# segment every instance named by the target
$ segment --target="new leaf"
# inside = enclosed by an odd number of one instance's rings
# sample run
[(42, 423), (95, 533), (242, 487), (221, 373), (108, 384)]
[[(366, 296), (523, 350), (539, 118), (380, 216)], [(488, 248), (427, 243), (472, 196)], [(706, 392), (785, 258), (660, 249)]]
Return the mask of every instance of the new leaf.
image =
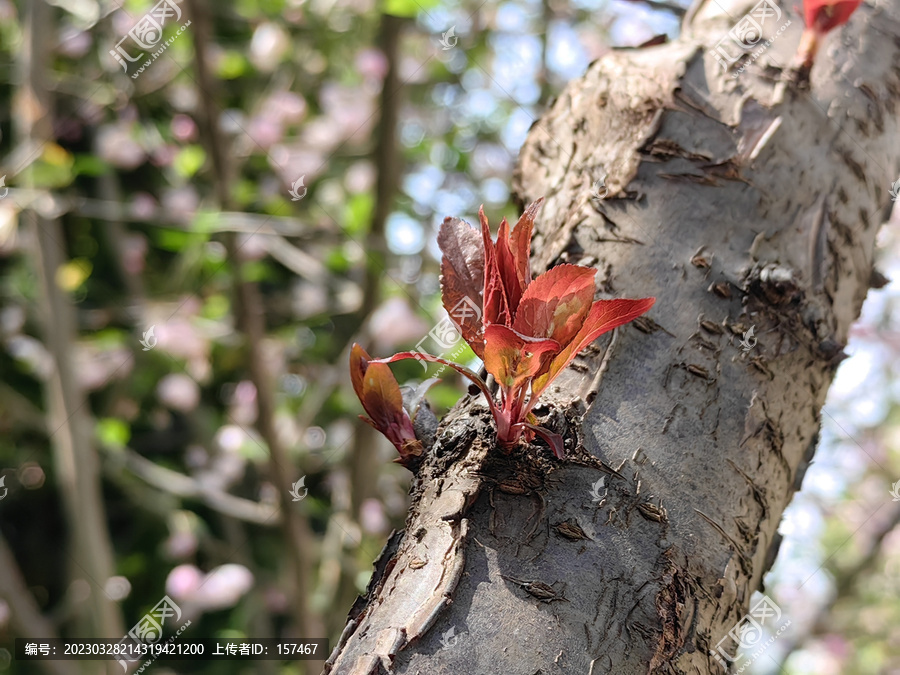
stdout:
[(373, 360), (360, 345), (354, 343), (351, 348), (350, 359), (350, 369), (352, 385), (368, 417), (360, 414), (360, 418), (385, 435), (398, 450), (400, 456), (396, 461), (408, 467), (423, 453), (422, 443), (416, 438), (411, 418), (403, 405), (403, 397), (399, 386), (388, 365)]
[(483, 391), (495, 420), (499, 444), (507, 449), (537, 434), (547, 442), (558, 457), (564, 456), (561, 437), (535, 425), (531, 412), (543, 392), (580, 351), (601, 335), (640, 316), (654, 304), (654, 298), (637, 299), (593, 300), (595, 269), (565, 264), (554, 267), (532, 281), (530, 265), (530, 241), (541, 198), (529, 206), (511, 231), (506, 219), (501, 222), (496, 243), (492, 240), (489, 225), (483, 209), (479, 209), (480, 232), (458, 218), (445, 218), (437, 240), (443, 253), (441, 286), (443, 305), (460, 328), (460, 333), (498, 384), (499, 402), (482, 379), (473, 372), (448, 360), (419, 352), (404, 352), (373, 363), (365, 354), (366, 374), (379, 365), (371, 382), (356, 387), (364, 406), (382, 431), (404, 452), (394, 438), (404, 438), (403, 420), (396, 412), (395, 383), (386, 364), (411, 357), (449, 365), (473, 381)]

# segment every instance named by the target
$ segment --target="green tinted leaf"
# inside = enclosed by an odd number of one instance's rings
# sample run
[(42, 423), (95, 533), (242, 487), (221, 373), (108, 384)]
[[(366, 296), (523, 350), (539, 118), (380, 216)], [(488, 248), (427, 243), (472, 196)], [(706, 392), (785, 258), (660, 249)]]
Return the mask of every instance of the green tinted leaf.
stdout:
[(93, 155), (79, 154), (76, 155), (73, 167), (73, 174), (86, 176), (95, 177), (107, 174), (113, 168), (107, 162)]
[(217, 230), (221, 216), (220, 211), (202, 210), (198, 210), (194, 215), (191, 225), (194, 232), (211, 233)]
[(347, 272), (350, 268), (350, 263), (342, 247), (335, 247), (326, 255), (325, 263), (330, 271), (338, 274)]
[(263, 439), (259, 437), (246, 437), (238, 449), (238, 454), (243, 457), (252, 462), (262, 463), (268, 461), (270, 456), (269, 451)]
[(203, 317), (213, 320), (224, 318), (228, 314), (230, 307), (230, 303), (227, 297), (221, 294), (215, 294), (208, 297), (203, 308)]
[(95, 428), (95, 432), (96, 436), (103, 446), (113, 449), (118, 449), (126, 446), (130, 439), (130, 429), (128, 424), (123, 420), (116, 418), (102, 418), (97, 421)]
[(250, 261), (245, 263), (241, 267), (241, 279), (248, 282), (259, 282), (265, 280), (269, 275), (269, 267), (262, 261)]
[(208, 239), (206, 235), (201, 233), (170, 229), (159, 229), (155, 231), (156, 236), (155, 239), (157, 247), (174, 252), (181, 252), (189, 246), (197, 244)]
[(256, 200), (258, 194), (258, 190), (255, 182), (250, 180), (240, 180), (235, 183), (232, 192), (232, 197), (238, 205), (245, 206), (250, 204)]
[(223, 79), (229, 80), (238, 78), (245, 74), (249, 69), (249, 64), (247, 60), (241, 53), (234, 51), (227, 51), (218, 64), (218, 75)]
[(354, 236), (365, 233), (371, 220), (371, 216), (374, 205), (374, 199), (371, 193), (366, 192), (352, 196), (346, 203), (344, 211), (344, 229), (349, 235)]
[(418, 15), (419, 11), (426, 11), (438, 5), (438, 0), (384, 0), (382, 11), (386, 14), (395, 16), (412, 18)]
[(450, 384), (440, 383), (429, 390), (429, 400), (436, 411), (443, 412), (449, 410), (459, 400), (461, 393), (459, 388)]
[(182, 149), (175, 157), (172, 165), (177, 174), (186, 178), (192, 177), (204, 164), (206, 160), (206, 154), (202, 147), (198, 145), (191, 145)]
[(72, 164), (64, 165), (53, 164), (42, 160), (37, 160), (30, 168), (31, 178), (36, 188), (49, 188), (49, 189), (66, 187), (74, 180), (75, 174), (72, 169)]

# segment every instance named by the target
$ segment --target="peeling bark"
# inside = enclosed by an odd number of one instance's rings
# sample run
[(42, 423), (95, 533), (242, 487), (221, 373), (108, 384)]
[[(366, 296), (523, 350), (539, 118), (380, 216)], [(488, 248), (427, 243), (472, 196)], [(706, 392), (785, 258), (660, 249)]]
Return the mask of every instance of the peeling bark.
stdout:
[[(539, 414), (566, 439), (567, 458), (558, 462), (545, 447), (520, 447), (507, 456), (496, 450), (490, 421), (480, 404), (466, 399), (442, 423), (436, 444), (416, 475), (406, 530), (325, 668), (330, 673), (622, 674), (723, 672), (710, 652), (744, 614), (777, 552), (780, 515), (800, 485), (817, 443), (821, 406), (866, 292), (882, 278), (873, 268), (875, 237), (890, 201), (886, 190), (900, 169), (900, 3), (882, 0), (862, 6), (847, 26), (827, 37), (805, 93), (779, 84), (780, 68), (790, 63), (802, 26), (798, 19), (736, 79), (721, 70), (709, 51), (755, 2), (700, 3), (691, 10), (683, 39), (649, 49), (616, 51), (591, 65), (584, 77), (570, 85), (529, 133), (516, 174), (516, 192), (522, 203), (546, 196), (535, 234), (536, 272), (564, 261), (596, 266), (601, 296), (658, 297), (652, 312), (587, 349), (557, 381)], [(605, 175), (605, 198), (593, 197), (592, 184)]]

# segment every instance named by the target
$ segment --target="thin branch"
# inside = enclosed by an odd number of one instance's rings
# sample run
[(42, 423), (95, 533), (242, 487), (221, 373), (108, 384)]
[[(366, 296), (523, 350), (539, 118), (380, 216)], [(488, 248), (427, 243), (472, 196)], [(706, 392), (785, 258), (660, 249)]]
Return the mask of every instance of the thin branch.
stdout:
[[(400, 86), (398, 54), (404, 19), (383, 13), (381, 20), (379, 45), (387, 64), (387, 69), (382, 85), (379, 104), (380, 114), (373, 157), (376, 173), (375, 202), (366, 241), (367, 257), (363, 298), (358, 313), (359, 325), (365, 327), (366, 321), (381, 300), (383, 279), (386, 267), (385, 223), (393, 207), (401, 171), (400, 158), (397, 147), (397, 131), (400, 103)], [(341, 518), (354, 523), (359, 523), (362, 504), (377, 493), (373, 476), (378, 474), (379, 457), (373, 450), (377, 445), (378, 434), (369, 425), (357, 424), (354, 432), (353, 443), (346, 460), (349, 476), (349, 508), (340, 514)], [(356, 562), (354, 557), (349, 564), (341, 564), (338, 588), (331, 586), (327, 590), (338, 592), (334, 602), (339, 606), (346, 606), (352, 603), (357, 593), (355, 576)], [(338, 617), (338, 622), (333, 627), (338, 628), (342, 619)]]
[[(310, 555), (313, 539), (308, 522), (291, 501), (292, 481), (295, 471), (277, 430), (275, 421), (276, 409), (272, 376), (267, 369), (262, 350), (266, 330), (263, 299), (257, 284), (244, 279), (238, 250), (233, 236), (227, 239), (228, 254), (235, 266), (236, 318), (245, 337), (249, 375), (256, 389), (258, 410), (256, 426), (270, 453), (269, 477), (276, 486), (283, 516), (282, 524), (294, 588), (289, 590), (297, 635), (307, 636), (320, 634), (318, 619), (308, 606), (309, 593), (308, 584), (311, 567)], [(195, 66), (200, 93), (202, 138), (213, 165), (216, 192), (220, 206), (227, 209), (232, 206), (233, 169), (229, 162), (228, 146), (219, 126), (219, 110), (215, 101), (215, 83), (206, 60), (206, 50), (211, 28), (208, 7), (203, 0), (190, 0), (186, 4), (194, 21)], [(303, 663), (304, 671), (314, 666)]]
[[(104, 586), (114, 572), (113, 550), (108, 531), (87, 399), (78, 384), (71, 356), (71, 345), (76, 342), (77, 332), (74, 307), (57, 282), (57, 272), (65, 261), (65, 236), (60, 222), (31, 213), (28, 219), (35, 233), (35, 263), (40, 281), (39, 302), (45, 343), (53, 361), (53, 369), (45, 384), (45, 396), (48, 415), (48, 430), (57, 478), (71, 534), (70, 543), (75, 564), (71, 573), (94, 586), (89, 598), (90, 610), (83, 613), (92, 626), (94, 635), (107, 637), (124, 635), (125, 631), (120, 609), (105, 593)], [(26, 142), (46, 143), (52, 139), (52, 99), (44, 83), (48, 54), (44, 40), (54, 34), (50, 9), (44, 0), (35, 0), (28, 5), (25, 45), (22, 51), (22, 70), (18, 109), (29, 111), (17, 119), (17, 133)], [(29, 171), (23, 178), (29, 184), (32, 178)]]
[[(42, 615), (36, 602), (28, 589), (27, 583), (8, 544), (0, 532), (0, 571), (0, 597), (8, 603), (11, 613), (13, 633), (23, 638), (35, 640), (58, 637), (54, 626)], [(48, 660), (38, 662), (50, 675), (76, 675), (79, 671), (73, 662), (67, 661)]]
[[(541, 64), (538, 76), (538, 82), (541, 90), (540, 103), (545, 104), (551, 98), (552, 92), (550, 83), (549, 52), (549, 44), (548, 31), (545, 30), (540, 33), (541, 49)], [(542, 14), (542, 21), (544, 26), (550, 26), (555, 18), (553, 10), (549, 0), (542, 0), (541, 4)]]
[(25, 396), (4, 382), (0, 382), (0, 406), (19, 429), (36, 432), (43, 434), (47, 433), (47, 425), (44, 413)]
[(281, 236), (275, 235), (261, 238), (262, 245), (272, 257), (297, 275), (305, 278), (312, 283), (325, 286), (331, 276), (327, 268), (314, 256), (294, 246)]
[[(50, 190), (21, 187), (10, 187), (8, 195), (21, 210), (34, 210), (44, 217), (57, 217), (69, 213), (82, 217), (109, 221), (138, 222), (155, 227), (174, 225), (186, 230), (194, 227), (198, 213), (194, 212), (177, 212), (157, 206), (144, 213), (138, 213), (128, 204), (116, 201), (60, 195)], [(310, 227), (294, 218), (245, 212), (222, 211), (215, 214), (215, 220), (203, 223), (204, 231), (214, 233), (230, 232), (247, 234), (274, 235), (320, 239), (337, 238), (337, 233), (331, 229)]]
[[(386, 262), (385, 222), (393, 206), (400, 175), (400, 160), (397, 150), (397, 126), (400, 106), (398, 89), (401, 85), (399, 77), (398, 48), (404, 20), (384, 13), (381, 18), (380, 46), (388, 65), (380, 96), (380, 118), (373, 160), (376, 168), (376, 185), (375, 204), (367, 238), (367, 264), (363, 298), (359, 313), (361, 326), (379, 303)], [(369, 425), (357, 425), (353, 445), (348, 457), (350, 475), (351, 513), (354, 519), (359, 519), (359, 510), (363, 502), (376, 493), (372, 476), (377, 473), (378, 455), (372, 451), (377, 435)]]
[(282, 524), (281, 512), (276, 504), (263, 504), (229, 494), (220, 490), (212, 489), (196, 479), (173, 470), (158, 465), (130, 449), (125, 449), (124, 454), (126, 467), (139, 478), (156, 488), (182, 498), (197, 498), (215, 511), (240, 520), (260, 525), (273, 526)]
[[(127, 308), (132, 315), (132, 321), (141, 327), (146, 325), (145, 319), (146, 297), (142, 276), (130, 272), (127, 268), (126, 263), (127, 256), (126, 231), (122, 218), (114, 218), (100, 224), (99, 229), (113, 253), (113, 262), (119, 282), (124, 289), (127, 297)], [(116, 172), (107, 172), (98, 177), (97, 182), (98, 190), (104, 200), (114, 202), (121, 202), (121, 188), (119, 176)]]

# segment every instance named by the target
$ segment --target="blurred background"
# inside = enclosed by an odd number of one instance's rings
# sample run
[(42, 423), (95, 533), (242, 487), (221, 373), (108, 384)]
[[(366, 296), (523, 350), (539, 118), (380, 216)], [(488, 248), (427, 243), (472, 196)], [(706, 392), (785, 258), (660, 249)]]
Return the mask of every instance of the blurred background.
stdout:
[[(391, 462), (395, 449), (356, 417), (361, 411), (346, 377), (349, 345), (358, 340), (376, 357), (415, 347), (468, 362), (474, 355), (428, 336), (440, 320), (436, 227), (447, 214), (473, 220), (481, 203), (493, 223), (518, 216), (508, 191), (515, 158), (528, 129), (563, 85), (612, 48), (638, 46), (659, 35), (676, 36), (686, 3), (641, 0), (502, 0), (238, 0), (229, 3), (68, 0), (0, 0), (0, 617), (0, 672), (101, 673), (101, 662), (24, 664), (11, 659), (14, 638), (122, 636), (167, 594), (184, 612), (190, 637), (327, 637), (333, 647), (390, 531), (404, 527), (410, 473)], [(819, 453), (781, 527), (785, 539), (766, 588), (792, 624), (744, 673), (900, 673), (900, 501), (889, 492), (900, 476), (900, 282), (871, 292), (826, 406)], [(157, 673), (314, 673), (322, 662), (199, 662), (152, 665)], [(896, 221), (882, 231), (877, 266), (889, 279), (900, 280), (900, 238)], [(465, 387), (447, 373), (428, 396), (439, 413), (451, 407)], [(394, 368), (400, 382), (424, 378), (420, 364), (405, 361)]]

